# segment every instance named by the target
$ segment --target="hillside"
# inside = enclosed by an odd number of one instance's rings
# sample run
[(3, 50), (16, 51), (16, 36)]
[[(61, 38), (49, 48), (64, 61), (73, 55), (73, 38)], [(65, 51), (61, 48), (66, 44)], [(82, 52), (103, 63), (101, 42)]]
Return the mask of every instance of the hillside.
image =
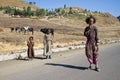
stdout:
[[(83, 35), (84, 29), (87, 25), (85, 22), (86, 17), (89, 15), (94, 15), (97, 20), (96, 24), (95, 24), (98, 28), (100, 41), (107, 41), (120, 38), (120, 24), (119, 20), (115, 17), (108, 13), (92, 12), (88, 11), (90, 10), (86, 10), (76, 7), (72, 7), (71, 11), (70, 12), (70, 8), (61, 8), (56, 14), (52, 15), (45, 16), (41, 18), (37, 17), (33, 18), (32, 17), (26, 18), (27, 17), (21, 18), (7, 17), (0, 16), (0, 54), (6, 54), (15, 53), (21, 51), (26, 51), (27, 49), (26, 43), (28, 39), (29, 36), (34, 36), (35, 44), (35, 49), (43, 48), (43, 33), (39, 32), (42, 27), (51, 27), (55, 29), (55, 32), (54, 43), (53, 47), (61, 47), (71, 45), (76, 45), (80, 44), (85, 43), (86, 38)], [(22, 33), (10, 32), (10, 28), (13, 27), (24, 26), (28, 26), (28, 25), (34, 28), (35, 29), (35, 33), (36, 34), (32, 35), (30, 33), (25, 35)], [(11, 4), (8, 5), (14, 6), (23, 7), (25, 4), (25, 6), (29, 5), (25, 3), (20, 0), (11, 0), (11, 1), (7, 1)], [(2, 4), (0, 2), (0, 5), (6, 4), (7, 5), (9, 4), (3, 1), (5, 1), (6, 0), (0, 0), (4, 2)], [(17, 1), (17, 6), (14, 2)], [(0, 13), (0, 15), (3, 15), (3, 13)]]
[(0, 6), (4, 7), (8, 6), (12, 7), (16, 7), (20, 9), (23, 9), (23, 7), (28, 7), (29, 6), (33, 9), (38, 9), (38, 7), (37, 6), (31, 5), (27, 3), (26, 3), (22, 0), (0, 0)]
[[(54, 18), (48, 19), (50, 20), (38, 19), (20, 18), (0, 18), (0, 25), (3, 30), (4, 31), (0, 32), (0, 49), (1, 53), (15, 53), (19, 51), (25, 51), (27, 50), (26, 41), (27, 41), (29, 36), (32, 36), (31, 33), (25, 35), (22, 33), (10, 32), (10, 28), (9, 27), (25, 26), (29, 25), (33, 27), (34, 27), (35, 31), (34, 37), (35, 43), (35, 49), (42, 48), (43, 48), (42, 42), (43, 40), (43, 35), (40, 31), (40, 28), (43, 27), (51, 27), (55, 29), (54, 46), (55, 47), (59, 46), (60, 47), (70, 45), (75, 45), (82, 44), (83, 41), (84, 43), (86, 39), (83, 35), (84, 30), (85, 26), (87, 26), (84, 21), (78, 20), (73, 20), (65, 18), (60, 19)], [(106, 19), (103, 15), (103, 17), (99, 16), (96, 16), (97, 20), (97, 23), (95, 25), (98, 27), (99, 31), (99, 35), (100, 41), (106, 41), (120, 38), (120, 23), (113, 17), (112, 16), (108, 18), (107, 16)], [(107, 21), (108, 20), (110, 21)]]

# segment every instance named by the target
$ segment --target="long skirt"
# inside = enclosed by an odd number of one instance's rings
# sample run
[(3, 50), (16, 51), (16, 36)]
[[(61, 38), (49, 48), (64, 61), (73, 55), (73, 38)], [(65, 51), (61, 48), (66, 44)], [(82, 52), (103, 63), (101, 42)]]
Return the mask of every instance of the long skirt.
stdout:
[(52, 45), (52, 41), (50, 40), (45, 43), (44, 44), (44, 50), (43, 54), (44, 56), (48, 56), (52, 54), (51, 45), (52, 47), (51, 43)]
[(34, 56), (34, 49), (32, 48), (28, 48), (28, 58), (33, 58)]

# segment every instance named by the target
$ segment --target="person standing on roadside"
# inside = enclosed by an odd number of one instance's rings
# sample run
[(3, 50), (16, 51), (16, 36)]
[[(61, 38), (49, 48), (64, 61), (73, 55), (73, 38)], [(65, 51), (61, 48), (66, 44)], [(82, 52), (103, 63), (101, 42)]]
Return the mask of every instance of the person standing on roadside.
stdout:
[(47, 31), (44, 36), (44, 41), (43, 39), (44, 47), (44, 51), (43, 55), (46, 56), (46, 59), (51, 59), (52, 57), (51, 56), (52, 52), (51, 47), (52, 49), (53, 39), (53, 35), (50, 28), (49, 28), (45, 31)]
[(98, 67), (98, 41), (99, 43), (98, 34), (98, 30), (96, 26), (93, 25), (96, 23), (96, 19), (92, 16), (86, 18), (86, 23), (89, 25), (85, 28), (84, 33), (84, 35), (87, 39), (86, 43), (85, 48), (86, 55), (90, 64), (89, 69), (92, 69), (92, 64), (96, 65), (95, 66), (95, 70), (99, 72), (100, 70)]
[(28, 57), (30, 60), (34, 58), (34, 47), (33, 49), (34, 45), (34, 40), (32, 36), (30, 36), (28, 42), (27, 41), (28, 50), (27, 51)]

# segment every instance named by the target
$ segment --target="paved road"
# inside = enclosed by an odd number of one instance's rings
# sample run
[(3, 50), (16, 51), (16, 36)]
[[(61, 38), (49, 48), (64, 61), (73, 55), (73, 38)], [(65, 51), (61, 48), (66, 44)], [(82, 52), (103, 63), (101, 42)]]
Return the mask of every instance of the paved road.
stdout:
[[(35, 57), (37, 58), (31, 61), (21, 60), (15, 60), (0, 62), (0, 80), (120, 80), (120, 43), (116, 43), (118, 44), (114, 44), (104, 45), (100, 46), (100, 49), (99, 54), (100, 52), (99, 61), (101, 71), (99, 72), (97, 72), (93, 70), (89, 70), (87, 69), (88, 65), (89, 65), (85, 55), (84, 54), (84, 49), (73, 50), (69, 51), (56, 53), (53, 55), (53, 59), (49, 60), (45, 60), (39, 57)], [(94, 66), (93, 67), (94, 69)]]

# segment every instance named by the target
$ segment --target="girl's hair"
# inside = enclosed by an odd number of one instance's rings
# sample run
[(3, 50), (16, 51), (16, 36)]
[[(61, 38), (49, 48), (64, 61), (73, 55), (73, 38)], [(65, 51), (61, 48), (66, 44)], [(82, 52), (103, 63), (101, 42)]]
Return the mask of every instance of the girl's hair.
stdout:
[(89, 24), (91, 18), (92, 19), (95, 21), (92, 23), (96, 23), (96, 21), (95, 16), (94, 18), (91, 14), (90, 16), (86, 18), (85, 22), (88, 24)]
[(30, 35), (29, 40), (32, 38), (33, 40), (33, 36), (31, 36)]

